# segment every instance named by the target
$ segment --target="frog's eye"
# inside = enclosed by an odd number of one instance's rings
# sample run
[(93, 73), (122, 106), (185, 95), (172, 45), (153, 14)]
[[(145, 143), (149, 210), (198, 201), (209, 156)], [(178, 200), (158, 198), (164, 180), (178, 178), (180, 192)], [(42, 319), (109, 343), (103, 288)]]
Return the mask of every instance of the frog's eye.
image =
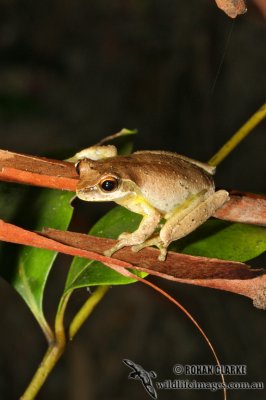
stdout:
[(116, 190), (118, 186), (118, 179), (114, 177), (110, 176), (112, 177), (106, 177), (100, 181), (99, 185), (101, 189), (105, 192), (110, 192)]
[(79, 161), (75, 164), (75, 168), (78, 175), (80, 175), (80, 165), (81, 161)]

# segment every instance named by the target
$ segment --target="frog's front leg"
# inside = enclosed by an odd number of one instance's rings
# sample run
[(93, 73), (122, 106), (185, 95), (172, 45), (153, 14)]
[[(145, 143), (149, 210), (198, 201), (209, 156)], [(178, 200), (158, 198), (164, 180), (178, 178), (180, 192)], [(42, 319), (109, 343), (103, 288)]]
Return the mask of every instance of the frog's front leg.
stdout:
[(138, 245), (142, 243), (153, 234), (160, 221), (161, 217), (160, 213), (145, 200), (141, 196), (135, 195), (131, 195), (124, 199), (116, 202), (132, 211), (141, 214), (143, 218), (137, 230), (131, 233), (125, 232), (120, 234), (118, 243), (110, 249), (103, 253), (107, 256), (111, 256), (113, 253), (126, 246)]

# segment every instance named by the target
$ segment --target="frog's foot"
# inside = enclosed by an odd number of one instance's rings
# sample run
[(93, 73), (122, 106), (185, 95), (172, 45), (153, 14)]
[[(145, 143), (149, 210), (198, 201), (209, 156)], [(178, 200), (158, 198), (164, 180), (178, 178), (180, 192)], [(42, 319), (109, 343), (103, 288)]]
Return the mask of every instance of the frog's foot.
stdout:
[(132, 246), (132, 251), (137, 252), (146, 247), (152, 246), (156, 246), (160, 251), (160, 255), (158, 256), (158, 260), (163, 261), (165, 261), (167, 254), (167, 248), (162, 241), (159, 236), (158, 236), (151, 238), (142, 243), (141, 244)]
[(139, 245), (145, 241), (145, 237), (139, 233), (131, 233), (125, 232), (121, 234), (120, 233), (118, 240), (119, 240), (116, 244), (116, 245), (109, 249), (104, 252), (104, 255), (111, 257), (113, 253), (114, 253), (124, 247), (128, 246), (132, 246)]
[(119, 249), (123, 247), (122, 245), (120, 248), (119, 244), (120, 246), (120, 242), (118, 242), (117, 245), (116, 245), (109, 249), (105, 251), (104, 250), (104, 255), (108, 257), (111, 257), (113, 254), (114, 253), (119, 250)]
[(121, 240), (119, 240), (116, 245), (109, 249), (105, 251), (104, 250), (104, 255), (108, 256), (109, 257), (110, 257), (116, 252), (126, 246), (128, 246), (127, 241)]

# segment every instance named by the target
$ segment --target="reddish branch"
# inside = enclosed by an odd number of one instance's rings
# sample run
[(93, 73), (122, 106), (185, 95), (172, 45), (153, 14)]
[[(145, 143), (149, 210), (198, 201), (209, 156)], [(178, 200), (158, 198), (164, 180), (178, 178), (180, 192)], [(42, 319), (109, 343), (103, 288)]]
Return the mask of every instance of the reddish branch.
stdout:
[(49, 188), (66, 190), (71, 191), (75, 191), (78, 176), (72, 163), (40, 157), (36, 157), (12, 152), (4, 150), (0, 150), (0, 180), (45, 187)]
[[(41, 234), (28, 231), (0, 220), (0, 240), (43, 248), (72, 255), (100, 261), (117, 270), (132, 268), (147, 272), (170, 280), (224, 290), (243, 295), (253, 299), (254, 304), (260, 308), (266, 308), (266, 276), (263, 270), (252, 270), (245, 264), (236, 262), (213, 259), (169, 252), (167, 260), (163, 262), (158, 261), (158, 250), (147, 248), (136, 254), (132, 252), (130, 248), (123, 249), (116, 253), (114, 257), (110, 258), (103, 255), (104, 250), (113, 246), (114, 241), (71, 232), (58, 231), (49, 229)], [(72, 163), (31, 156), (0, 150), (0, 180), (71, 191), (75, 191), (78, 176)], [(257, 224), (266, 226), (266, 197), (257, 195), (232, 192), (231, 199), (223, 208), (216, 212), (215, 217), (227, 220)]]
[[(0, 180), (45, 187), (54, 189), (74, 191), (78, 180), (78, 176), (72, 163), (55, 160), (50, 159), (19, 154), (3, 150), (0, 150)], [(220, 219), (236, 222), (246, 223), (266, 226), (266, 197), (252, 194), (232, 192), (230, 196), (230, 201), (217, 211), (214, 216)]]
[[(114, 240), (95, 237), (78, 233), (48, 229), (41, 233), (31, 232), (0, 220), (0, 240), (15, 243), (37, 247), (64, 253), (73, 256), (77, 256), (102, 262), (116, 270), (133, 268), (154, 275), (170, 280), (174, 281), (224, 290), (243, 295), (252, 299), (256, 307), (266, 309), (266, 295), (265, 291), (266, 283), (266, 276), (262, 269), (251, 270), (246, 264), (237, 262), (220, 260), (169, 252), (167, 260), (162, 262), (157, 259), (158, 255), (158, 250), (151, 248), (146, 248), (137, 253), (132, 252), (130, 248), (121, 249), (112, 258), (104, 256), (103, 252), (114, 244)], [(91, 251), (92, 247), (95, 251)]]
[(217, 211), (214, 216), (217, 218), (234, 222), (238, 222), (262, 226), (266, 226), (266, 196), (259, 195), (250, 193), (245, 193), (234, 191), (230, 191), (230, 201)]

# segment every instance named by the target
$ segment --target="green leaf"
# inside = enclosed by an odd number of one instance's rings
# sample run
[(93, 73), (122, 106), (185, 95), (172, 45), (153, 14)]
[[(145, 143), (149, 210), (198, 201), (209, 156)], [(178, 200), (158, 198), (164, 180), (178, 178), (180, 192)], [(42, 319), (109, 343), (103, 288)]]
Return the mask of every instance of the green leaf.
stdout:
[[(135, 282), (135, 280), (127, 278), (105, 266), (102, 263), (77, 257), (75, 257), (71, 265), (67, 279), (65, 288), (65, 292), (74, 289), (86, 286), (103, 285), (115, 285), (126, 284)], [(138, 214), (133, 213), (122, 207), (115, 207), (96, 223), (89, 233), (96, 236), (116, 239), (123, 231), (133, 232), (138, 226), (142, 217)], [(147, 274), (140, 273), (136, 271), (132, 272), (141, 276), (146, 276)]]
[[(258, 256), (266, 250), (266, 228), (236, 223), (230, 223), (214, 219), (211, 219), (192, 233), (186, 237), (171, 244), (171, 251), (178, 251), (187, 254), (245, 262)], [(65, 291), (80, 287), (98, 285), (114, 285), (131, 283), (135, 281), (124, 277), (100, 263), (79, 258), (75, 258), (71, 266), (66, 283)], [(141, 219), (140, 215), (132, 213), (124, 208), (116, 207), (97, 222), (90, 232), (90, 234), (101, 237), (116, 238), (125, 230), (131, 232), (137, 228)]]
[(135, 129), (136, 130), (131, 130), (124, 128), (122, 130), (114, 135), (112, 135), (102, 139), (100, 143), (105, 145), (109, 143), (116, 146), (119, 155), (126, 155), (131, 153), (133, 148), (133, 140), (131, 140), (130, 136), (137, 134), (139, 132)]
[[(98, 146), (110, 144), (114, 145), (117, 149), (118, 154), (121, 155), (127, 155), (131, 153), (133, 148), (133, 140), (131, 140), (131, 136), (137, 134), (137, 130), (130, 130), (125, 128), (115, 134), (105, 137), (97, 143), (95, 144)], [(74, 163), (77, 162), (80, 156), (80, 150), (79, 148), (77, 152), (66, 159), (66, 161)]]
[(194, 232), (174, 244), (176, 251), (181, 251), (187, 254), (237, 261), (244, 262), (254, 258), (266, 251), (266, 228), (257, 226), (237, 223), (230, 223), (223, 221), (214, 219), (210, 219), (203, 225)]
[(7, 221), (13, 220), (15, 216), (20, 205), (29, 189), (27, 186), (19, 185), (10, 183), (0, 182), (0, 218)]
[[(56, 253), (52, 251), (25, 246), (21, 246), (13, 245), (8, 243), (1, 246), (1, 273), (8, 282), (17, 290), (29, 307), (42, 328), (46, 334), (49, 329), (45, 320), (42, 307), (44, 291), (49, 273), (56, 256)], [(67, 229), (72, 215), (72, 208), (69, 203), (74, 193), (60, 191), (34, 188), (28, 188), (21, 191), (18, 189), (20, 196), (15, 196), (14, 187), (10, 186), (10, 190), (3, 187), (2, 194), (5, 189), (5, 196), (2, 196), (1, 201), (7, 204), (1, 216), (6, 218), (9, 214), (10, 219), (17, 224), (25, 228), (33, 230), (40, 230), (45, 227), (51, 227), (57, 229)]]

